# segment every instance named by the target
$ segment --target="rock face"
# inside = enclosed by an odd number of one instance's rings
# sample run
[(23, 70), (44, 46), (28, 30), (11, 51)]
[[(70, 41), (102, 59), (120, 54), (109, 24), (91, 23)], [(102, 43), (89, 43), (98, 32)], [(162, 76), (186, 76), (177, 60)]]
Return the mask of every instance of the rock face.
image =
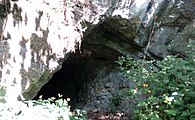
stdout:
[[(0, 4), (6, 7), (0, 11), (4, 13), (4, 18), (1, 18), (1, 23), (0, 60), (0, 67), (1, 87), (6, 90), (4, 97), (5, 101), (10, 102), (23, 99), (32, 99), (37, 93), (44, 84), (51, 78), (53, 73), (60, 69), (63, 61), (67, 57), (69, 52), (74, 51), (76, 45), (79, 45), (82, 35), (82, 29), (79, 28), (81, 25), (74, 20), (74, 16), (71, 9), (70, 10), (70, 5), (65, 5), (65, 2), (60, 0), (54, 1), (37, 0), (33, 1), (28, 1), (24, 0), (16, 1), (3, 0)], [(9, 10), (7, 6), (9, 6)]]
[(58, 0), (53, 1), (41, 0), (24, 0), (16, 1), (2, 0), (0, 3), (0, 34), (1, 39), (0, 44), (0, 85), (1, 101), (11, 102), (21, 100), (37, 99), (39, 95), (43, 94), (45, 98), (55, 96), (59, 93), (63, 94), (65, 98), (70, 97), (73, 105), (81, 107), (88, 111), (99, 109), (104, 112), (116, 112), (117, 110), (123, 112), (131, 111), (133, 109), (127, 98), (124, 98), (120, 92), (122, 89), (130, 88), (133, 84), (121, 75), (115, 62), (120, 55), (127, 55), (137, 59), (143, 58), (152, 59), (162, 59), (166, 56), (172, 54), (184, 57), (188, 55), (184, 53), (189, 39), (193, 40), (195, 37), (194, 31), (195, 25), (195, 2), (192, 0), (185, 1), (179, 0), (175, 1), (169, 0), (72, 0), (68, 1)]
[[(74, 109), (75, 105), (78, 101), (78, 99), (83, 99), (82, 102), (85, 98), (83, 93), (82, 96), (80, 91), (82, 91), (87, 88), (83, 86), (87, 84), (85, 83), (90, 83), (94, 81), (95, 78), (99, 76), (98, 74), (101, 69), (102, 71), (102, 68), (105, 68), (109, 70), (109, 71), (113, 69), (116, 64), (114, 63), (121, 54), (116, 51), (115, 51), (104, 46), (96, 45), (92, 45), (88, 46), (86, 45), (82, 45), (81, 47), (82, 53), (78, 52), (70, 54), (68, 58), (63, 62), (62, 69), (55, 73), (53, 77), (48, 83), (44, 85), (40, 91), (39, 91), (37, 96), (33, 99), (38, 99), (40, 95), (43, 95), (43, 99), (54, 97), (58, 98), (58, 94), (62, 94), (64, 99), (65, 98), (69, 98), (71, 99), (70, 104)], [(80, 97), (83, 96), (82, 98)]]

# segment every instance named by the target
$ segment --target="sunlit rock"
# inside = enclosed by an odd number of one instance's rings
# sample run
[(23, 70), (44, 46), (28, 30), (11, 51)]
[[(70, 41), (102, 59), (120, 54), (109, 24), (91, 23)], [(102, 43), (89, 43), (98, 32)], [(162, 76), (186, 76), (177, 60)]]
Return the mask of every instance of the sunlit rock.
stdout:
[[(109, 107), (109, 102), (116, 96), (112, 95), (124, 87), (129, 87), (129, 83), (125, 81), (120, 75), (115, 62), (118, 56), (123, 55), (131, 56), (136, 59), (162, 59), (166, 56), (172, 54), (179, 54), (174, 51), (182, 51), (185, 44), (179, 45), (185, 40), (193, 39), (194, 23), (194, 11), (195, 5), (194, 1), (170, 0), (65, 0), (27, 0), (12, 1), (6, 0), (0, 2), (0, 69), (0, 101), (4, 102), (6, 101), (11, 103), (18, 100), (28, 100), (44, 93), (46, 97), (56, 96), (58, 92), (62, 93), (66, 97), (72, 97), (73, 101), (70, 102), (74, 103), (81, 99), (87, 103), (81, 105), (87, 110), (93, 109), (97, 105), (104, 110)], [(121, 111), (127, 111), (130, 107), (127, 100), (121, 102), (123, 105), (118, 105)], [(94, 106), (88, 103), (93, 100)], [(62, 77), (62, 81), (56, 79)], [(123, 80), (117, 81), (118, 77)], [(126, 82), (120, 84), (116, 82)], [(68, 90), (63, 88), (65, 85)], [(66, 63), (65, 67), (61, 66)], [(116, 88), (114, 90), (108, 88)], [(110, 111), (110, 109), (105, 110)]]

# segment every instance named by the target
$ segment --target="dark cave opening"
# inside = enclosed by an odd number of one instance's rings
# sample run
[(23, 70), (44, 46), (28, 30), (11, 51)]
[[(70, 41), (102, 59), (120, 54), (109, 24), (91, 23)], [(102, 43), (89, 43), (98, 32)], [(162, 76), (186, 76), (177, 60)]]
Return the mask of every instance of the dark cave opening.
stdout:
[(49, 82), (45, 84), (37, 94), (37, 96), (33, 99), (37, 100), (42, 94), (42, 99), (45, 99), (53, 97), (58, 98), (58, 94), (62, 94), (64, 99), (70, 98), (69, 106), (70, 105), (74, 110), (75, 104), (79, 102), (79, 92), (83, 89), (83, 85), (88, 82), (95, 79), (97, 75), (99, 69), (104, 66), (114, 66), (116, 61), (121, 54), (114, 50), (104, 46), (100, 45), (86, 44), (82, 44), (81, 49), (81, 51), (77, 51), (76, 53), (71, 53), (67, 59), (63, 62), (62, 67), (59, 71), (57, 71), (49, 81)]

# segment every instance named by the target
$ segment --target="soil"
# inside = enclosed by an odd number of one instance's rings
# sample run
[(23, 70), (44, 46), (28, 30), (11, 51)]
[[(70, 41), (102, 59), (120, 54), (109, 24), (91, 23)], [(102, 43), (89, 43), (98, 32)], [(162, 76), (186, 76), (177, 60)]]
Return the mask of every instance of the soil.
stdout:
[(95, 110), (88, 112), (88, 119), (91, 120), (131, 120), (130, 116), (126, 115), (128, 114), (122, 113), (102, 113), (102, 112), (98, 110)]

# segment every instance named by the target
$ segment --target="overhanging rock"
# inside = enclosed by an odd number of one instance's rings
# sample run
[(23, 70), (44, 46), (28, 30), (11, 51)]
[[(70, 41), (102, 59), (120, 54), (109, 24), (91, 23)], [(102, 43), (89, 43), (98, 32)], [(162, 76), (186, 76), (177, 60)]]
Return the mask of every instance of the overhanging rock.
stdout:
[[(152, 23), (153, 15), (159, 13), (160, 7), (166, 2), (170, 3), (170, 7), (172, 2), (165, 0), (157, 0), (155, 3), (150, 0), (137, 0), (133, 1), (125, 0), (120, 1), (116, 0), (101, 0), (103, 1), (96, 0), (92, 1), (74, 0), (67, 1), (63, 0), (48, 1), (42, 0), (25, 0), (13, 1), (5, 0), (10, 2), (11, 9), (5, 9), (5, 17), (1, 19), (0, 32), (1, 30), (0, 53), (0, 72), (1, 78), (0, 82), (1, 86), (5, 92), (3, 95), (3, 99), (8, 102), (12, 102), (18, 99), (32, 99), (45, 83), (51, 78), (53, 73), (60, 69), (63, 61), (67, 58), (70, 53), (75, 51), (75, 48), (80, 48), (81, 38), (87, 39), (82, 43), (91, 44), (92, 40), (90, 37), (95, 37), (96, 43), (101, 43), (101, 36), (99, 38), (90, 34), (83, 37), (83, 33), (87, 27), (92, 26), (92, 24), (102, 23), (106, 28), (106, 32), (105, 36), (110, 36), (107, 34), (115, 35), (112, 42), (103, 40), (107, 47), (117, 50), (119, 53), (126, 54), (126, 50), (132, 52), (129, 48), (129, 45), (133, 45), (142, 46), (142, 31), (137, 30), (142, 26), (149, 29), (149, 27)], [(141, 37), (137, 37), (135, 41), (133, 40), (136, 34), (138, 31)], [(0, 4), (7, 5), (6, 3), (0, 2)], [(115, 27), (119, 27), (121, 29), (115, 29)], [(93, 30), (93, 26), (89, 33)], [(119, 41), (120, 38), (123, 42)], [(136, 30), (133, 33), (132, 30)], [(147, 35), (147, 32), (143, 33)], [(114, 17), (110, 19), (109, 17)], [(129, 32), (132, 34), (127, 34)]]
[[(64, 1), (58, 0), (53, 1), (37, 0), (28, 1), (24, 0), (15, 1), (15, 2), (7, 0), (11, 3), (11, 9), (3, 11), (6, 15), (1, 25), (2, 31), (0, 44), (1, 46), (0, 52), (1, 78), (1, 87), (5, 88), (5, 93), (3, 99), (8, 102), (12, 102), (18, 99), (32, 99), (36, 94), (43, 84), (44, 85), (50, 79), (53, 73), (60, 69), (60, 67), (63, 61), (68, 55), (68, 53), (75, 50), (75, 45), (79, 45), (82, 35), (82, 29), (80, 29), (80, 25), (75, 22), (73, 13), (71, 7), (66, 5)], [(64, 18), (66, 14), (68, 17)], [(0, 3), (7, 5), (5, 3)]]

